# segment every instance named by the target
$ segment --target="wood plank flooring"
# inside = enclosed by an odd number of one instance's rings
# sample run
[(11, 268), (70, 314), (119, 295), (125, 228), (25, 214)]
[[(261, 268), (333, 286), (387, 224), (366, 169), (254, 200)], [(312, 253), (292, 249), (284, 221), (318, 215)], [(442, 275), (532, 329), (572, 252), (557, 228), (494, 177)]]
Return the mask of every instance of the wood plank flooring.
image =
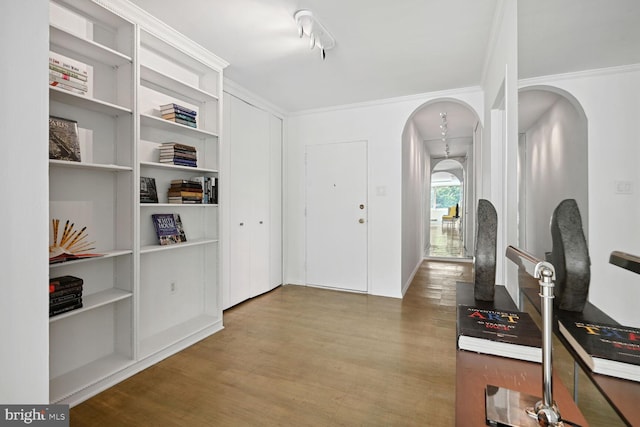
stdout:
[(430, 244), (427, 252), (427, 256), (434, 257), (451, 257), (460, 258), (466, 256), (459, 225), (453, 226), (448, 225), (442, 226), (441, 222), (433, 222), (430, 226)]
[(285, 286), (226, 311), (224, 315), (224, 330), (157, 364), (71, 409), (71, 426), (349, 426), (454, 426), (455, 384), (455, 281), (471, 281), (472, 263), (425, 261), (421, 267), (403, 300), (296, 286)]

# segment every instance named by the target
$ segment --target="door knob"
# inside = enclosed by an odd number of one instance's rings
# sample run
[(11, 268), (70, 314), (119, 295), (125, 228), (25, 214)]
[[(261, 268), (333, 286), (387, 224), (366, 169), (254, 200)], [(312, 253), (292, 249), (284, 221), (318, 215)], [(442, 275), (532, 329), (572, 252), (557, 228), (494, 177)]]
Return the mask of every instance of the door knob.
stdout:
[(361, 224), (365, 223), (365, 219), (361, 218), (357, 221)]
[(242, 222), (238, 224), (241, 226), (242, 226), (245, 224)]

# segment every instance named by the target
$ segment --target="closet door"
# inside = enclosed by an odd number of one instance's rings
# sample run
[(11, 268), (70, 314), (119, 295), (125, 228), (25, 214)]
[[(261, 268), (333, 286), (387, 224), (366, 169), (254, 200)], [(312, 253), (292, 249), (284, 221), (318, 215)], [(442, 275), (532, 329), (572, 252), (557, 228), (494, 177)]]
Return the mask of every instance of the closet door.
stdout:
[(252, 137), (249, 142), (250, 147), (246, 154), (249, 159), (249, 169), (246, 174), (251, 196), (250, 211), (245, 214), (249, 222), (251, 235), (249, 252), (251, 258), (250, 291), (251, 297), (261, 294), (269, 290), (269, 225), (270, 221), (269, 212), (270, 199), (269, 176), (269, 117), (268, 113), (245, 103), (248, 107), (248, 123), (252, 129)]
[(270, 232), (269, 263), (269, 290), (281, 285), (283, 276), (282, 269), (282, 130), (283, 126), (280, 118), (270, 115), (269, 120), (270, 126), (270, 139), (269, 143), (270, 147), (269, 151), (270, 155), (269, 176), (270, 208), (269, 228)]
[(229, 192), (230, 213), (229, 254), (230, 263), (229, 280), (229, 307), (268, 290), (269, 220), (269, 123), (267, 113), (254, 107), (235, 97), (229, 96), (229, 126), (228, 130), (230, 153)]

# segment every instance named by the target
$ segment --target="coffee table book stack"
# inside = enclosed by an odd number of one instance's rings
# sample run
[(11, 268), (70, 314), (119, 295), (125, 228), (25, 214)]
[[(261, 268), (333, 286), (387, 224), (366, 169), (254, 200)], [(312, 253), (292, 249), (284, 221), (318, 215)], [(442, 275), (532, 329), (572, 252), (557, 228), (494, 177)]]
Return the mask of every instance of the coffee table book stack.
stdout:
[(640, 381), (640, 329), (618, 325), (599, 323), (593, 323), (565, 320), (560, 320), (558, 324), (560, 332), (567, 340), (591, 370), (595, 373), (636, 381)]
[(525, 312), (486, 309), (465, 305), (457, 305), (457, 343), (459, 349), (540, 363), (542, 362), (542, 343), (541, 332), (529, 314)]

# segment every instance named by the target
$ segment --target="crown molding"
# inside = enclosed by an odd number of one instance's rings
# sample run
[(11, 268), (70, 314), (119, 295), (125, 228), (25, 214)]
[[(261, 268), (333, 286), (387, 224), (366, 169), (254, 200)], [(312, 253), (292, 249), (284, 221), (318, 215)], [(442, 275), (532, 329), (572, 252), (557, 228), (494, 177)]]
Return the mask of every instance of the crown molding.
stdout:
[(215, 69), (222, 70), (227, 67), (229, 63), (211, 52), (168, 25), (127, 0), (92, 0), (93, 2), (138, 25), (146, 31), (158, 38), (178, 49), (183, 51), (210, 67)]
[(287, 112), (263, 98), (232, 80), (227, 77), (224, 77), (223, 82), (223, 91), (229, 94), (241, 99), (257, 108), (264, 110), (282, 119), (283, 119), (287, 116)]
[(289, 113), (290, 116), (300, 116), (313, 114), (371, 107), (404, 102), (420, 101), (425, 102), (438, 98), (454, 98), (462, 94), (479, 93), (483, 93), (481, 86), (473, 86), (461, 88), (422, 93), (390, 98), (381, 99), (356, 103), (333, 106), (315, 109), (303, 110)]
[(552, 81), (565, 80), (613, 75), (634, 72), (640, 72), (640, 63), (620, 66), (594, 69), (581, 71), (542, 76), (523, 79), (518, 79), (518, 89), (534, 85), (543, 84), (548, 84)]

